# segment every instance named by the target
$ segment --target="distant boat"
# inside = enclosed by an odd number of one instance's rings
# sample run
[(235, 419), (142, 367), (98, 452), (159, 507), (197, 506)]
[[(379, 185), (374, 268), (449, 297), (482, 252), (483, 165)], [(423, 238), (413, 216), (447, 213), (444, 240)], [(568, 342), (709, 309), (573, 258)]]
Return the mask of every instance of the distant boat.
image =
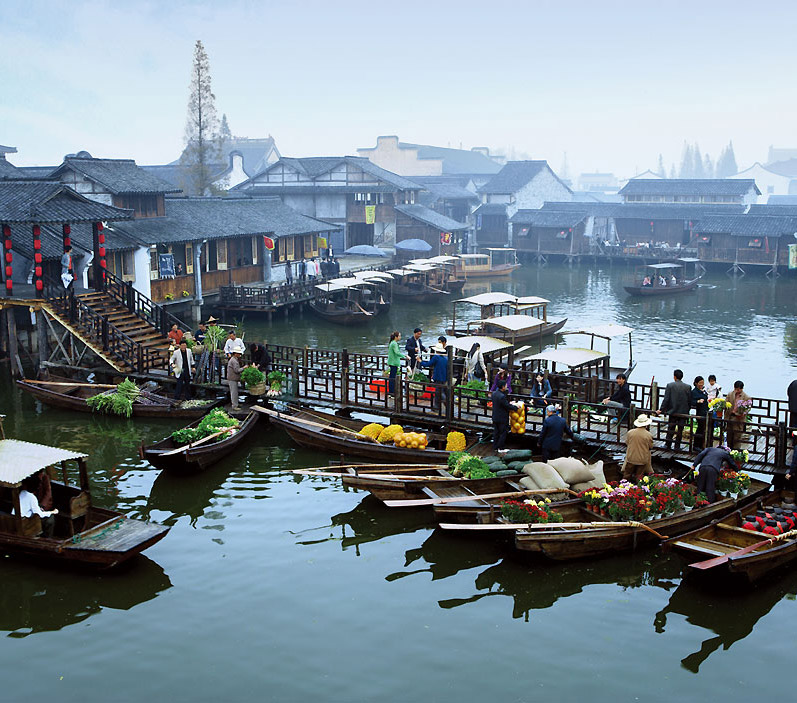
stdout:
[[(648, 297), (679, 294), (696, 289), (701, 276), (689, 279), (683, 277), (683, 265), (674, 263), (659, 263), (645, 266), (644, 271), (648, 273), (639, 281), (631, 285), (624, 285), (625, 292), (635, 296)], [(677, 282), (671, 282), (674, 275)], [(660, 278), (665, 281), (664, 285), (660, 282)]]

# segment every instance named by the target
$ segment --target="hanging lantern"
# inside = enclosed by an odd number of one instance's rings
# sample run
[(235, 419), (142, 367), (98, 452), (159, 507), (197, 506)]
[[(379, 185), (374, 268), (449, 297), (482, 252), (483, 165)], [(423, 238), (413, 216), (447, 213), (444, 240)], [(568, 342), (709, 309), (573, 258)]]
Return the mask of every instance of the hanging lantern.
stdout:
[(106, 255), (106, 250), (104, 246), (100, 246), (99, 251), (99, 253), (98, 251), (100, 257), (105, 257)]
[(41, 240), (37, 238), (35, 238), (33, 244), (34, 250), (38, 250), (37, 251), (41, 249)]
[(34, 261), (37, 265), (42, 263), (42, 256), (40, 252), (36, 252), (34, 255)]
[(42, 267), (37, 265), (34, 269), (34, 276), (38, 278), (40, 278), (43, 274)]
[(63, 227), (63, 233), (66, 237), (67, 236), (71, 234), (71, 228), (70, 224), (64, 224)]
[(102, 222), (98, 222), (97, 225), (97, 229), (100, 233), (104, 228), (104, 226)]
[(100, 245), (106, 244), (105, 243), (105, 235), (102, 233), (101, 232), (98, 236), (98, 241)]
[(274, 249), (275, 247), (275, 243), (273, 239), (267, 236), (264, 236), (263, 239), (265, 248), (270, 251)]
[(40, 278), (35, 281), (35, 287), (37, 291), (42, 291), (43, 289), (43, 282)]
[(12, 276), (13, 272), (13, 268), (10, 266), (6, 266), (5, 269), (5, 273), (6, 277), (10, 278)]

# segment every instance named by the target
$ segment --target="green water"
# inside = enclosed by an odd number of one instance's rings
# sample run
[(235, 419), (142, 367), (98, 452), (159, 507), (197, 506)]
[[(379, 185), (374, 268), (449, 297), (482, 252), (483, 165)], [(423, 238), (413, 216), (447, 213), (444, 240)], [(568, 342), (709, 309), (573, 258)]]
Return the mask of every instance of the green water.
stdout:
[[(0, 385), (0, 406), (9, 436), (86, 451), (97, 503), (173, 526), (166, 538), (120, 572), (97, 576), (2, 558), (0, 620), (1, 700), (54, 698), (58, 700), (315, 701), (425, 700), (438, 701), (737, 700), (789, 694), (797, 569), (745, 594), (710, 591), (681, 582), (681, 559), (652, 550), (588, 563), (550, 564), (519, 557), (509, 545), (435, 531), (425, 510), (390, 510), (363, 493), (345, 490), (334, 480), (294, 477), (289, 468), (326, 464), (330, 456), (294, 447), (282, 432), (264, 427), (246, 447), (200, 476), (180, 479), (164, 476), (137, 457), (137, 445), (157, 439), (178, 426), (168, 421), (135, 422), (67, 413), (39, 405), (4, 381)], [(715, 372), (725, 387), (740, 376), (752, 395), (783, 397), (797, 365), (797, 281), (787, 277), (774, 284), (757, 275), (735, 280), (713, 273), (695, 294), (634, 303), (621, 292), (623, 269), (596, 271), (583, 267), (526, 268), (491, 288), (551, 298), (550, 314), (577, 323), (617, 321), (634, 327), (635, 380), (668, 380), (673, 365), (682, 366), (687, 377)], [(449, 306), (395, 306), (387, 317), (364, 328), (339, 328), (306, 315), (271, 324), (246, 318), (246, 338), (287, 344), (383, 351), (392, 328), (407, 334), (418, 323), (431, 342), (450, 320)], [(486, 284), (465, 289), (468, 295), (488, 289)]]

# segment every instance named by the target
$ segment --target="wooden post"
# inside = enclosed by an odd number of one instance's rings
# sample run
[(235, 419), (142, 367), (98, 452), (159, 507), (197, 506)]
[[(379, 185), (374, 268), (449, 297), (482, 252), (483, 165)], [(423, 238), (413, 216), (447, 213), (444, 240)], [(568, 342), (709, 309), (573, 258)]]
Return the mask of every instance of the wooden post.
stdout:
[(7, 325), (8, 333), (9, 355), (11, 362), (11, 368), (12, 378), (24, 378), (24, 373), (19, 355), (18, 339), (14, 308), (7, 309)]
[(654, 380), (651, 384), (651, 410), (654, 411), (659, 407), (658, 399), (658, 384)]
[(341, 384), (341, 401), (344, 407), (348, 406), (349, 402), (349, 369), (345, 366), (340, 370)]
[(454, 385), (453, 370), (453, 355), (454, 349), (452, 345), (447, 346), (447, 368), (448, 372), (447, 376), (446, 409), (446, 421), (447, 429), (449, 428), (453, 420), (454, 411), (453, 392)]
[(17, 486), (12, 488), (12, 506), (14, 510), (15, 521), (18, 534), (22, 535), (22, 520), (19, 496), (20, 488)]
[(85, 459), (78, 459), (78, 463), (81, 489), (88, 494), (90, 491), (90, 486), (88, 476), (86, 461)]
[(44, 312), (39, 309), (36, 313), (37, 347), (38, 345), (38, 362), (39, 370), (40, 372), (45, 362), (47, 362), (49, 357), (48, 348), (47, 328), (44, 316)]

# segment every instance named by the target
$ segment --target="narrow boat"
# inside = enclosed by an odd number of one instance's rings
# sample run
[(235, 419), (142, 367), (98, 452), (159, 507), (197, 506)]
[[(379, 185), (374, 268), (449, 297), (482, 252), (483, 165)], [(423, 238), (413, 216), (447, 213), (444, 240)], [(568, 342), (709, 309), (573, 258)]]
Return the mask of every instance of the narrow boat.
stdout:
[[(191, 474), (200, 472), (222, 459), (242, 444), (260, 419), (260, 415), (250, 412), (236, 430), (220, 437), (214, 442), (203, 443), (201, 439), (195, 443), (178, 447), (171, 435), (149, 446), (140, 446), (139, 456), (163, 471), (182, 474)], [(187, 426), (189, 428), (197, 427), (201, 419)]]
[(436, 266), (429, 264), (408, 264), (400, 269), (392, 269), (387, 272), (395, 277), (392, 287), (392, 295), (397, 298), (420, 303), (431, 302), (450, 295), (441, 282), (437, 283), (430, 282), (430, 274), (436, 280), (441, 271)]
[(507, 531), (514, 530), (514, 542), (517, 549), (539, 554), (553, 560), (568, 560), (597, 557), (624, 551), (633, 551), (640, 547), (702, 527), (741, 506), (754, 501), (769, 490), (770, 485), (753, 479), (749, 492), (745, 497), (736, 499), (724, 498), (707, 506), (636, 524), (616, 523), (588, 509), (581, 500), (562, 506), (559, 510), (564, 519), (564, 524), (549, 523), (538, 528), (512, 525), (501, 518), (497, 523), (477, 525), (461, 525), (454, 523), (440, 523), (444, 529), (463, 529)]
[(641, 279), (629, 285), (624, 285), (625, 291), (631, 295), (645, 297), (672, 295), (687, 292), (695, 289), (701, 277), (687, 278), (683, 275), (683, 265), (674, 263), (660, 263), (646, 266), (645, 271)]
[(308, 303), (308, 307), (314, 314), (323, 319), (334, 324), (345, 325), (365, 324), (373, 319), (379, 312), (376, 302), (373, 298), (369, 304), (366, 299), (366, 294), (369, 284), (366, 280), (352, 278), (350, 279), (338, 279), (314, 286), (323, 293)]
[[(339, 417), (328, 413), (301, 408), (290, 407), (282, 412), (255, 405), (253, 411), (268, 415), (271, 423), (285, 430), (298, 445), (318, 450), (325, 450), (339, 455), (364, 457), (373, 461), (418, 464), (445, 464), (451, 452), (445, 450), (446, 435), (427, 432), (428, 444), (426, 449), (401, 448), (390, 444), (383, 444), (363, 438), (358, 432), (368, 423), (364, 421)], [(481, 443), (475, 433), (466, 434), (466, 451), (477, 456), (484, 456), (491, 452), (491, 444)]]
[(516, 255), (516, 250), (512, 248), (486, 248), (477, 254), (465, 254), (459, 255), (463, 262), (462, 269), (468, 280), (479, 278), (485, 278), (508, 277), (516, 269), (520, 267)]
[[(11, 439), (1, 439), (0, 444), (0, 552), (46, 560), (50, 562), (88, 566), (104, 569), (115, 567), (156, 543), (170, 531), (168, 527), (129, 518), (119, 512), (92, 505), (86, 462), (87, 455), (53, 447)], [(54, 470), (56, 465), (60, 466), (62, 482), (51, 480), (53, 507), (59, 511), (54, 517), (54, 537), (44, 537), (42, 519), (37, 515), (27, 518), (20, 517), (19, 498), (22, 481), (44, 469)], [(80, 486), (70, 486), (68, 480), (68, 464), (77, 462)]]
[[(41, 381), (25, 379), (17, 381), (17, 386), (42, 402), (53, 407), (89, 413), (93, 412), (90, 406), (86, 403), (87, 399), (105, 391), (111, 391), (117, 386), (65, 381)], [(133, 402), (132, 417), (163, 417), (192, 419), (201, 417), (211, 409), (223, 403), (225, 399), (209, 400), (201, 406), (192, 405), (184, 408), (182, 402), (142, 388), (139, 399)]]
[(790, 515), (792, 511), (784, 511), (781, 507), (783, 500), (783, 491), (775, 491), (752, 504), (721, 519), (712, 521), (710, 525), (687, 533), (664, 543), (665, 549), (672, 549), (689, 558), (700, 560), (688, 565), (687, 574), (691, 576), (710, 577), (752, 584), (775, 571), (791, 565), (797, 558), (797, 533), (789, 537), (765, 534), (756, 530), (744, 529), (743, 524), (755, 524), (755, 517), (758, 512), (776, 515), (775, 508)]

